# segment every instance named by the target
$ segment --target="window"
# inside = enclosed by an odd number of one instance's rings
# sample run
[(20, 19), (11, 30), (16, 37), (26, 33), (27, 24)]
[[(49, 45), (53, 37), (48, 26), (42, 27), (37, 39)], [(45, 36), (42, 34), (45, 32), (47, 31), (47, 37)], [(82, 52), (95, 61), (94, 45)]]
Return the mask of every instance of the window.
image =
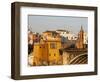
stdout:
[(56, 54), (53, 55), (56, 56)]
[(56, 43), (50, 43), (50, 48), (55, 49), (56, 47)]

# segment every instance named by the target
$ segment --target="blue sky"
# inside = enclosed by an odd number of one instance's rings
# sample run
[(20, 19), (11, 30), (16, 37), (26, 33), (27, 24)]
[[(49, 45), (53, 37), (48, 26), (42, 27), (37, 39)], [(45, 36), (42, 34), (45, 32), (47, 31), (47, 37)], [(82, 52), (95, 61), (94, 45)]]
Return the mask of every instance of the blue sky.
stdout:
[(36, 15), (29, 15), (28, 18), (28, 25), (31, 29), (33, 32), (38, 32), (39, 33), (43, 32), (47, 30), (58, 30), (59, 29), (68, 30), (74, 33), (78, 33), (80, 30), (81, 26), (83, 26), (84, 31), (87, 32), (88, 26), (88, 18), (84, 17), (75, 17), (61, 16), (50, 16)]

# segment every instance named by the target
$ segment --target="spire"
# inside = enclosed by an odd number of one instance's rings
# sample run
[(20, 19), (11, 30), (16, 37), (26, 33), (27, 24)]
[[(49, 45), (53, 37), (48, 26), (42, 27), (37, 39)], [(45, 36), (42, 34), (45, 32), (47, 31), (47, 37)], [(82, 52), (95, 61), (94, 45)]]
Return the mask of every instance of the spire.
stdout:
[(81, 30), (79, 31), (83, 31), (83, 28), (81, 24)]

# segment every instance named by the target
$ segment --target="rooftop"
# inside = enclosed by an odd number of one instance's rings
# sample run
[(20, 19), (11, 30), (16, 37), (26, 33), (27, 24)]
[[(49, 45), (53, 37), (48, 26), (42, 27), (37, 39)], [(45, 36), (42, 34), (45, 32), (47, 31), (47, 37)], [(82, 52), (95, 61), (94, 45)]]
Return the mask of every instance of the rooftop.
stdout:
[(70, 31), (61, 29), (59, 29), (55, 31), (65, 32), (70, 33)]

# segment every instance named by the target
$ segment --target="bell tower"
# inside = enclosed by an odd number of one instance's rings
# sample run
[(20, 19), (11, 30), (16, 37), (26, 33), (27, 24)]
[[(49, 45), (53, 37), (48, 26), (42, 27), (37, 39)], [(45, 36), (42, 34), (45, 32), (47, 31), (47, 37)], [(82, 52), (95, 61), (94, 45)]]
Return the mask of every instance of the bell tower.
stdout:
[(82, 25), (80, 31), (78, 34), (78, 39), (76, 43), (76, 47), (81, 49), (84, 48), (84, 31)]

